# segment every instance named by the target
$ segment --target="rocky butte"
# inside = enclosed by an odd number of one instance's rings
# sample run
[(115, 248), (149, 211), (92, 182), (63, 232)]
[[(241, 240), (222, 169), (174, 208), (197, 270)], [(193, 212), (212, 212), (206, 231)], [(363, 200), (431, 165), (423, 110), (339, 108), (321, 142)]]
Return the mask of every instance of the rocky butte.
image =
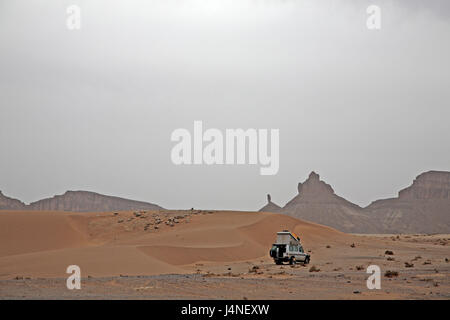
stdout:
[[(364, 214), (359, 206), (335, 194), (333, 188), (328, 184), (321, 180), (319, 175), (313, 171), (304, 182), (298, 184), (298, 194), (283, 207), (278, 211), (297, 218), (329, 226), (345, 232), (361, 232), (362, 228), (370, 232), (376, 231), (371, 225), (370, 219)], [(266, 206), (259, 211), (266, 211)]]
[(412, 185), (398, 192), (398, 197), (394, 198), (374, 201), (368, 207), (364, 208), (364, 212), (371, 216), (378, 229), (383, 230), (384, 233), (450, 233), (450, 172), (442, 171), (428, 171), (417, 176)]

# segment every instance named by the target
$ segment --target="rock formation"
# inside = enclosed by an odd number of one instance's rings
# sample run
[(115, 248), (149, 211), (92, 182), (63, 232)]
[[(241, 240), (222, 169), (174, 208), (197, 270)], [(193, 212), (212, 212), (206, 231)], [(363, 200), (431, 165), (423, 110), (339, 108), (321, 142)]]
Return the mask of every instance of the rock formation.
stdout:
[(434, 199), (445, 200), (450, 200), (450, 172), (440, 171), (430, 171), (418, 175), (411, 186), (404, 189), (399, 192), (399, 199), (406, 200), (417, 200), (421, 199), (426, 200)]
[(276, 204), (271, 201), (271, 197), (269, 193), (267, 196), (267, 199), (268, 203), (258, 211), (263, 212), (271, 212), (276, 213), (281, 212), (282, 208)]
[(413, 181), (412, 185), (400, 191), (397, 198), (378, 200), (371, 203), (368, 207), (364, 208), (364, 212), (372, 218), (378, 229), (386, 233), (450, 233), (450, 172), (440, 171), (430, 171), (421, 174)]
[(66, 193), (49, 198), (37, 201), (27, 205), (18, 200), (13, 199), (3, 196), (0, 192), (0, 210), (34, 210), (57, 211), (95, 212), (108, 211), (142, 210), (157, 210), (163, 208), (155, 204), (116, 197), (112, 196), (108, 196), (92, 192), (84, 191), (67, 191)]
[(11, 198), (6, 196), (0, 191), (0, 210), (24, 210), (25, 206), (25, 204), (19, 200)]
[[(411, 186), (400, 191), (397, 198), (373, 201), (369, 206), (362, 208), (335, 194), (331, 186), (320, 180), (319, 175), (312, 171), (306, 181), (297, 185), (299, 194), (290, 201), (281, 209), (274, 208), (273, 212), (281, 212), (302, 219), (329, 226), (345, 232), (358, 233), (450, 233), (450, 172), (440, 171), (431, 171), (419, 174)], [(268, 205), (264, 207), (264, 211), (271, 211), (270, 200)]]
[(363, 213), (360, 207), (335, 194), (333, 188), (328, 184), (320, 180), (320, 176), (316, 172), (311, 172), (307, 180), (298, 184), (298, 195), (291, 200), (282, 208), (282, 212), (297, 218), (314, 222), (332, 227), (345, 232), (361, 232), (362, 228), (368, 232), (374, 232), (376, 231), (371, 224), (370, 218)]

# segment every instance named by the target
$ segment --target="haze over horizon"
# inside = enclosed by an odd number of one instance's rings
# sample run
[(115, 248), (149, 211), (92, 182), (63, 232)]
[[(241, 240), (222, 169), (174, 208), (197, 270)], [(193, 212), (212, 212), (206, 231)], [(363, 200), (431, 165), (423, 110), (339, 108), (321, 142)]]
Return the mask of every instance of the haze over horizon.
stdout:
[[(167, 208), (187, 208), (256, 210), (266, 203), (266, 194), (270, 193), (274, 202), (282, 206), (297, 193), (297, 183), (305, 180), (311, 171), (317, 172), (339, 195), (363, 207), (377, 199), (395, 197), (398, 191), (410, 185), (418, 174), (431, 170), (450, 171), (450, 89), (450, 1), (337, 1), (182, 0), (169, 2), (125, 0), (111, 2), (71, 0), (57, 3), (47, 0), (30, 3), (23, 0), (0, 0), (0, 190), (6, 195), (28, 203), (70, 190), (82, 190), (155, 203)], [(202, 120), (206, 128), (249, 128), (280, 129), (280, 169), (276, 176), (259, 176), (259, 166), (174, 166), (170, 159), (170, 133), (177, 128), (192, 130), (194, 120)], [(66, 6), (77, 3), (82, 9), (82, 27), (80, 31), (68, 31), (66, 27)], [(378, 4), (382, 11), (382, 30), (372, 31), (366, 28), (366, 9), (369, 4)]]

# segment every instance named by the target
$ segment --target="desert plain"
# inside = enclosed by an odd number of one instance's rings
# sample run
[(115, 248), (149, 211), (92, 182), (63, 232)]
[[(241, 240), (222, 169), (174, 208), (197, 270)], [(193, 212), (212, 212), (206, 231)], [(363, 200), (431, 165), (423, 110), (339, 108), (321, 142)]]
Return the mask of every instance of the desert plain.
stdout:
[[(343, 233), (332, 228), (280, 214), (265, 212), (213, 211), (203, 210), (174, 210), (99, 212), (80, 213), (56, 211), (9, 211), (0, 211), (0, 299), (309, 299), (450, 299), (450, 234), (438, 234), (361, 235)], [(285, 229), (295, 232), (301, 239), (304, 249), (312, 255), (310, 265), (276, 265), (268, 254), (277, 232)], [(69, 290), (66, 286), (67, 275), (66, 270), (69, 265), (78, 265), (81, 271), (81, 290)], [(366, 283), (370, 274), (366, 273), (368, 265), (378, 265), (381, 270), (381, 289), (368, 289)]]

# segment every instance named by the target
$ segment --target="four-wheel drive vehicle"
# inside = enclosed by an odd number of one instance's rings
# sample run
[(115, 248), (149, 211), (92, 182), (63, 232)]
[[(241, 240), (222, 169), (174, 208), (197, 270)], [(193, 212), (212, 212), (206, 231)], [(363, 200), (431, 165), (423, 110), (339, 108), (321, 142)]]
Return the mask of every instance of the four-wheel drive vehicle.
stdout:
[(281, 264), (284, 262), (289, 262), (289, 264), (294, 264), (298, 262), (301, 262), (305, 264), (308, 264), (310, 260), (310, 255), (307, 253), (305, 253), (301, 244), (300, 239), (295, 233), (284, 230), (285, 231), (278, 232), (276, 241), (273, 245), (269, 252), (270, 255), (274, 260), (276, 264)]

